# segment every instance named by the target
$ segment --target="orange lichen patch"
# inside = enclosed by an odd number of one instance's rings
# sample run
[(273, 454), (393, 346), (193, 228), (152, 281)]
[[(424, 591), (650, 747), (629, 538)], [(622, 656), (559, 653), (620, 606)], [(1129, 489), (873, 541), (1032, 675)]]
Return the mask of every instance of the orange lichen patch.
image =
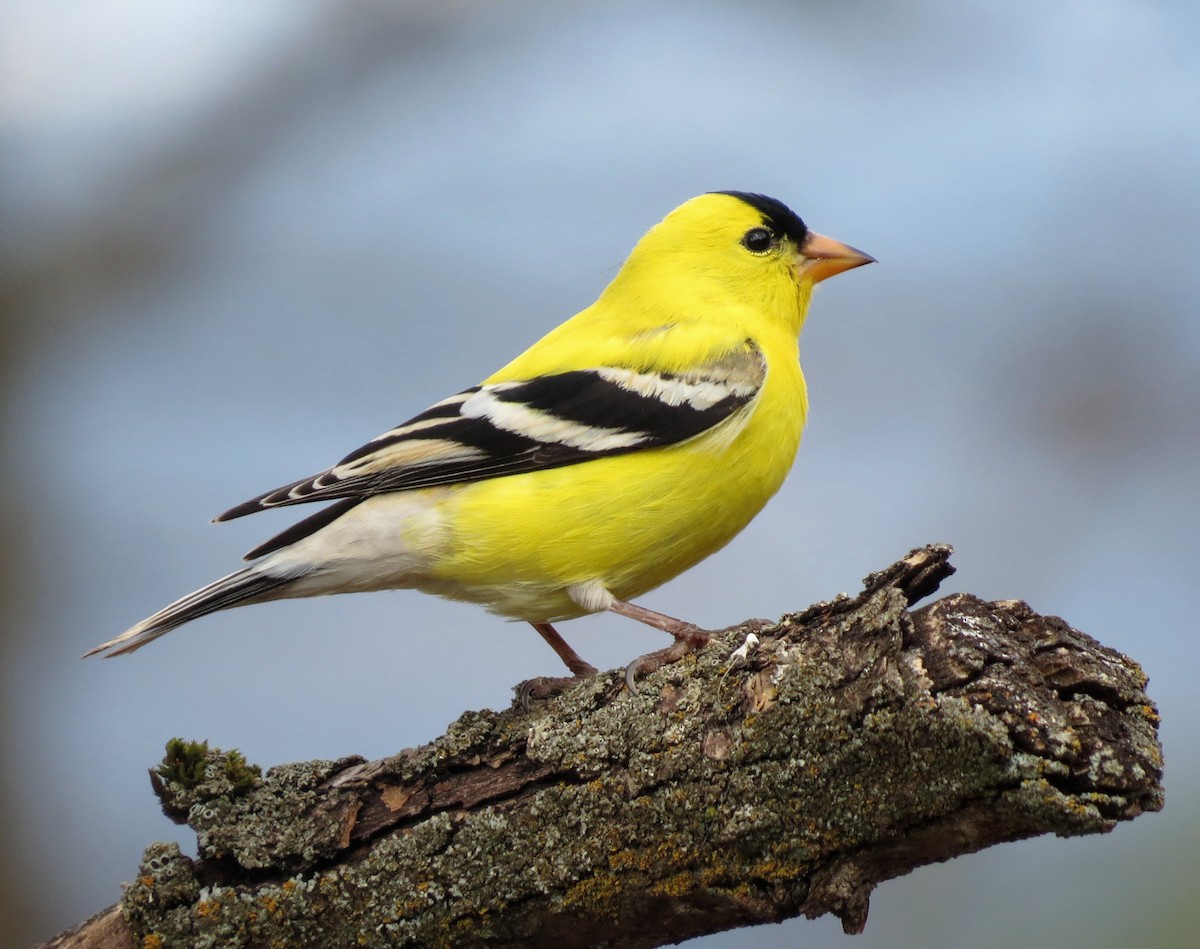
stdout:
[(648, 892), (655, 895), (661, 895), (673, 897), (680, 897), (692, 891), (696, 885), (696, 879), (694, 874), (687, 872), (681, 872), (668, 877), (655, 883), (649, 888)]
[(1066, 809), (1072, 813), (1080, 817), (1087, 817), (1090, 813), (1090, 806), (1083, 800), (1076, 798), (1070, 798), (1065, 804)]
[(630, 849), (620, 850), (609, 856), (609, 867), (615, 871), (631, 870), (659, 873), (685, 865), (688, 861), (687, 855), (683, 853), (672, 843), (664, 842), (652, 848), (635, 850)]
[(221, 905), (219, 901), (215, 900), (202, 900), (196, 903), (193, 911), (196, 916), (205, 917), (215, 917), (219, 915), (221, 911)]
[(396, 901), (393, 905), (393, 910), (396, 919), (406, 919), (415, 916), (427, 908), (429, 901), (426, 899), (411, 898), (404, 901)]
[(162, 937), (156, 933), (151, 933), (144, 936), (142, 940), (142, 949), (163, 949), (164, 945)]
[(774, 857), (768, 857), (754, 863), (750, 868), (750, 876), (773, 882), (796, 880), (804, 876), (806, 871), (804, 866), (794, 862), (780, 860)]
[(617, 874), (601, 872), (582, 880), (570, 887), (564, 895), (562, 903), (564, 909), (578, 908), (585, 909), (593, 909), (598, 906), (610, 903), (619, 898), (626, 892), (620, 878)]

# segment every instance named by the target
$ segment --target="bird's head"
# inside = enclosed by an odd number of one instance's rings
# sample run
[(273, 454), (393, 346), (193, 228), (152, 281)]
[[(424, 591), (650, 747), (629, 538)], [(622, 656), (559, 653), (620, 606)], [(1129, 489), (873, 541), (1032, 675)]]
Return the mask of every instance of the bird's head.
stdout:
[(831, 276), (874, 261), (872, 257), (852, 247), (809, 230), (801, 218), (780, 201), (760, 194), (732, 191), (703, 194), (678, 207), (642, 238), (625, 265), (626, 276), (639, 283), (654, 282), (665, 287), (679, 280), (676, 290), (713, 301), (715, 293), (758, 310), (783, 316), (799, 330), (813, 285)]

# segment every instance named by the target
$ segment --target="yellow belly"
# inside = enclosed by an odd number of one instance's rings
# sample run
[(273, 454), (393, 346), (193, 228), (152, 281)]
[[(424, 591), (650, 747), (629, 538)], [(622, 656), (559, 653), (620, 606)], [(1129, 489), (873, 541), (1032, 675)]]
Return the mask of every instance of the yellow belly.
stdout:
[(502, 615), (533, 621), (571, 618), (585, 613), (565, 592), (571, 585), (597, 579), (618, 599), (631, 599), (671, 579), (729, 542), (758, 512), (781, 485), (795, 457), (807, 407), (803, 379), (794, 357), (782, 370), (775, 366), (747, 416), (732, 419), (712, 432), (681, 445), (600, 459), (575, 465), (477, 483), (445, 500), (443, 525), (450, 527), (427, 577), (415, 584), (429, 592), (479, 603)]

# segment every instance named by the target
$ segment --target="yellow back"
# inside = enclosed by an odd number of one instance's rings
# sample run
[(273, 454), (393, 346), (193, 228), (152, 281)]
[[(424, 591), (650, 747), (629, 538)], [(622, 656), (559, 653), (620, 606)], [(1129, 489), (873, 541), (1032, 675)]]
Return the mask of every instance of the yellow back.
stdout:
[(488, 379), (487, 383), (530, 378), (541, 374), (606, 365), (671, 372), (684, 370), (754, 340), (770, 360), (782, 344), (793, 355), (811, 294), (811, 283), (797, 280), (791, 261), (798, 250), (791, 242), (777, 254), (756, 256), (740, 244), (744, 233), (762, 223), (762, 213), (734, 196), (708, 193), (691, 200), (674, 210), (640, 240), (612, 282), (595, 303), (555, 329)]

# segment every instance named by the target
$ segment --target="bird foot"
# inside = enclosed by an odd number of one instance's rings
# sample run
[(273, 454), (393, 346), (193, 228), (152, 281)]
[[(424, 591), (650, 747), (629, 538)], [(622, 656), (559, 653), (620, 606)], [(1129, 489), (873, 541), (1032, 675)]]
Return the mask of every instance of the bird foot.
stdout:
[(639, 674), (647, 675), (666, 665), (672, 664), (704, 647), (710, 641), (712, 634), (691, 624), (686, 624), (671, 632), (676, 638), (675, 643), (664, 649), (649, 653), (635, 659), (625, 669), (625, 684), (631, 694), (639, 694), (635, 679)]
[(516, 702), (523, 711), (528, 711), (533, 701), (541, 701), (556, 697), (571, 687), (591, 677), (595, 672), (586, 674), (570, 676), (554, 677), (540, 676), (526, 680), (513, 687), (513, 691), (516, 695)]

